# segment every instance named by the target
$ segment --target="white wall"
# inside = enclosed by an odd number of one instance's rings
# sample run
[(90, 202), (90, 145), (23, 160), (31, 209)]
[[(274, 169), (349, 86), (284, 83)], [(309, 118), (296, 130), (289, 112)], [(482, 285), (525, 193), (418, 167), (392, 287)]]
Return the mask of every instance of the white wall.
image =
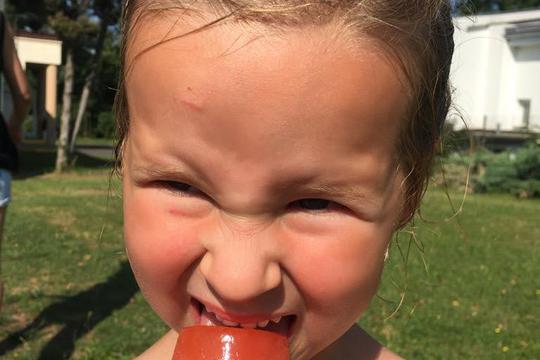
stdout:
[[(536, 131), (540, 131), (540, 45), (536, 46), (516, 49), (516, 58), (518, 65), (516, 98), (527, 98), (531, 100), (530, 119), (531, 128)], [(518, 112), (522, 112), (520, 108)]]
[[(509, 42), (505, 37), (506, 29), (514, 27), (518, 23), (536, 20), (540, 20), (540, 10), (528, 11), (471, 17), (459, 17), (454, 19), (456, 27), (454, 40), (456, 45), (451, 74), (451, 80), (455, 89), (454, 100), (458, 108), (462, 113), (470, 129), (507, 130), (517, 130), (522, 124), (522, 108), (519, 104), (518, 99), (529, 99), (531, 104), (530, 113), (530, 129), (540, 131), (540, 38), (521, 42)], [(463, 124), (457, 123), (456, 127), (460, 128)]]
[[(15, 36), (14, 38), (18, 56), (23, 67), (26, 68), (27, 64), (40, 64), (54, 67), (61, 65), (62, 55), (62, 41), (56, 40), (30, 37), (28, 36)], [(0, 87), (0, 108), (6, 119), (12, 111), (12, 104), (8, 87), (3, 81)], [(45, 92), (45, 106), (50, 116), (55, 117), (56, 113), (56, 86), (54, 85), (51, 90)], [(32, 89), (33, 108), (31, 112), (34, 118), (34, 124), (38, 124), (38, 117), (42, 115), (41, 109), (36, 108), (37, 104), (35, 100), (40, 96), (35, 92), (43, 91), (41, 86)], [(42, 71), (54, 77), (48, 81), (56, 83), (56, 71), (49, 71), (45, 72), (45, 66)]]
[(20, 36), (15, 36), (15, 43), (20, 61), (24, 66), (28, 63), (44, 64), (49, 65), (61, 65), (61, 58), (62, 42), (58, 40), (53, 40)]

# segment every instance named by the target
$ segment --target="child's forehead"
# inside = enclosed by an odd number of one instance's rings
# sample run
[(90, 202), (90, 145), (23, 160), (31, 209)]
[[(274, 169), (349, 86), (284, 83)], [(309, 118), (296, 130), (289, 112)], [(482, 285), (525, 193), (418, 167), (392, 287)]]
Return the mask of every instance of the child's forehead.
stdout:
[[(221, 16), (209, 11), (185, 12), (177, 10), (170, 10), (158, 15), (149, 12), (140, 14), (135, 20), (127, 40), (127, 51), (126, 62), (129, 62), (152, 48), (164, 45), (181, 46), (193, 46), (200, 48), (205, 45), (201, 40), (208, 42), (229, 40), (225, 54), (230, 53), (256, 42), (272, 42), (274, 46), (279, 46), (296, 41), (296, 45), (301, 44), (317, 44), (320, 50), (339, 56), (339, 48), (353, 50), (360, 48), (362, 52), (371, 51), (384, 52), (378, 44), (377, 40), (360, 32), (352, 31), (350, 27), (337, 20), (321, 24), (308, 23), (301, 25), (267, 24), (255, 21), (241, 21), (230, 18), (219, 20)], [(196, 36), (202, 33), (206, 35), (204, 39)], [(307, 52), (304, 56), (317, 56)]]
[[(128, 95), (131, 110), (138, 110), (146, 119), (163, 119), (156, 114), (167, 109), (194, 110), (206, 116), (214, 110), (216, 117), (204, 117), (210, 121), (219, 117), (226, 111), (234, 108), (235, 116), (229, 122), (239, 121), (235, 129), (240, 128), (245, 117), (257, 118), (257, 124), (263, 125), (267, 123), (278, 129), (280, 122), (293, 118), (307, 120), (304, 126), (311, 127), (309, 121), (320, 117), (362, 119), (365, 123), (369, 117), (375, 123), (372, 130), (389, 128), (385, 124), (391, 118), (402, 114), (406, 97), (392, 65), (373, 47), (367, 45), (352, 51), (348, 45), (325, 35), (325, 29), (319, 32), (303, 29), (281, 36), (265, 38), (249, 35), (247, 39), (238, 39), (246, 31), (242, 24), (225, 31), (218, 27), (160, 44), (135, 59), (133, 70), (127, 79)], [(148, 99), (159, 93), (161, 106), (149, 106), (143, 109), (141, 99)], [(165, 29), (159, 29), (160, 23), (148, 29), (157, 29), (160, 35), (148, 35), (148, 31), (141, 31), (141, 39), (157, 40)], [(329, 127), (320, 131), (332, 131), (332, 122), (322, 124)], [(308, 130), (298, 126), (298, 137)], [(377, 109), (374, 115), (366, 116), (373, 109)], [(259, 136), (266, 132), (266, 127)]]
[[(333, 95), (332, 89), (343, 85), (349, 88), (347, 95), (357, 97), (359, 102), (369, 98), (368, 94), (379, 91), (381, 99), (396, 88), (400, 97), (407, 98), (407, 91), (402, 85), (397, 69), (387, 56), (369, 40), (358, 40), (354, 43), (332, 26), (317, 26), (292, 28), (287, 32), (268, 31), (249, 24), (228, 23), (190, 33), (204, 25), (209, 19), (193, 19), (201, 23), (181, 23), (172, 12), (169, 17), (149, 18), (138, 30), (127, 60), (133, 68), (138, 67), (137, 73), (144, 78), (139, 82), (147, 86), (148, 77), (154, 81), (163, 76), (162, 84), (169, 84), (190, 97), (197, 95), (197, 91), (205, 92), (204, 88), (215, 93), (221, 88), (229, 87), (226, 92), (233, 102), (235, 93), (230, 90), (240, 84), (249, 89), (250, 94), (257, 91), (262, 95), (267, 94), (271, 97), (280, 91), (287, 96), (306, 94), (306, 97), (329, 97)], [(127, 74), (127, 83), (131, 92), (131, 74)], [(193, 104), (197, 105), (196, 98)]]
[[(127, 60), (132, 62), (132, 72), (127, 76), (128, 98), (137, 92), (138, 99), (147, 99), (158, 92), (161, 97), (172, 97), (170, 108), (183, 104), (194, 110), (216, 111), (216, 116), (232, 108), (256, 118), (262, 125), (266, 121), (276, 127), (281, 119), (297, 118), (312, 119), (325, 116), (356, 119), (371, 118), (374, 123), (370, 130), (387, 129), (388, 118), (399, 116), (400, 120), (404, 118), (408, 101), (396, 68), (384, 54), (370, 40), (352, 42), (348, 37), (333, 26), (311, 26), (290, 28), (288, 32), (267, 30), (255, 25), (231, 22), (189, 33), (205, 24), (212, 19), (193, 18), (190, 22), (181, 22), (174, 11), (163, 17), (149, 17), (139, 29), (131, 52), (139, 57), (132, 56)], [(153, 113), (148, 118), (163, 118), (154, 114), (160, 110), (153, 106), (143, 111)], [(365, 116), (365, 112), (377, 107), (376, 116)], [(251, 107), (243, 106), (248, 102), (258, 105)], [(298, 137), (305, 131), (298, 127)], [(135, 101), (130, 101), (131, 106), (139, 107)], [(321, 131), (333, 131), (329, 128)]]
[[(222, 87), (236, 88), (239, 83), (250, 89), (250, 93), (257, 91), (274, 96), (277, 91), (291, 96), (307, 93), (312, 97), (319, 95), (331, 97), (333, 88), (345, 83), (350, 89), (349, 96), (357, 96), (359, 103), (368, 98), (366, 94), (380, 91), (381, 98), (393, 88), (398, 88), (401, 97), (407, 98), (407, 91), (402, 85), (398, 71), (389, 58), (370, 40), (352, 42), (348, 37), (331, 26), (292, 27), (288, 32), (267, 31), (251, 24), (225, 23), (217, 27), (213, 27), (190, 33), (194, 29), (199, 29), (208, 19), (201, 23), (180, 23), (176, 17), (166, 18), (151, 18), (139, 30), (127, 60), (134, 66), (139, 63), (137, 74), (146, 76), (150, 73), (155, 73), (154, 81), (163, 76), (163, 83), (179, 80), (176, 90), (189, 97), (186, 101), (198, 107), (197, 92), (204, 97), (205, 87), (215, 93)], [(227, 90), (232, 103), (235, 94)], [(127, 77), (127, 84), (131, 83), (131, 76)], [(351, 77), (358, 81), (350, 82)]]
[[(326, 59), (330, 62), (322, 66), (333, 66), (333, 61), (352, 54), (361, 57), (377, 57), (379, 62), (386, 63), (386, 68), (392, 70), (392, 74), (400, 83), (404, 97), (410, 99), (410, 90), (400, 68), (393, 59), (380, 45), (376, 39), (360, 34), (354, 34), (341, 24), (334, 23), (322, 25), (288, 26), (275, 27), (253, 22), (246, 23), (227, 19), (209, 27), (204, 27), (216, 20), (216, 16), (200, 13), (195, 16), (186, 16), (176, 11), (171, 11), (162, 16), (142, 16), (139, 24), (131, 35), (125, 59), (126, 79), (129, 78), (130, 71), (140, 57), (158, 48), (170, 52), (166, 55), (160, 54), (164, 59), (163, 66), (175, 66), (176, 58), (196, 53), (205, 58), (221, 59), (226, 58), (238, 60), (236, 66), (246, 66), (245, 70), (254, 71), (258, 70), (254, 64), (260, 63), (260, 57), (265, 56), (272, 52), (284, 54), (288, 54), (289, 58), (281, 58), (282, 61), (294, 64), (299, 60), (305, 64), (309, 64), (309, 59)], [(246, 54), (243, 59), (239, 56), (236, 54)]]

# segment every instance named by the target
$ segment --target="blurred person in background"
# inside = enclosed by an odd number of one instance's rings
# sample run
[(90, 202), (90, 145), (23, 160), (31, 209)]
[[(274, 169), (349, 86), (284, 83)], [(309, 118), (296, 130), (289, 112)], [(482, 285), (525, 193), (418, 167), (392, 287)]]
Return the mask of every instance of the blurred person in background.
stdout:
[(8, 85), (10, 90), (12, 101), (12, 114), (7, 122), (0, 112), (0, 312), (2, 308), (4, 289), (1, 268), (2, 262), (1, 251), (4, 223), (8, 204), (11, 199), (11, 177), (13, 172), (17, 171), (18, 167), (18, 160), (17, 145), (21, 140), (21, 130), (23, 121), (31, 105), (31, 99), (29, 85), (24, 71), (18, 58), (13, 37), (13, 33), (5, 19), (4, 13), (0, 11), (0, 47), (2, 51), (0, 58), (0, 67)]

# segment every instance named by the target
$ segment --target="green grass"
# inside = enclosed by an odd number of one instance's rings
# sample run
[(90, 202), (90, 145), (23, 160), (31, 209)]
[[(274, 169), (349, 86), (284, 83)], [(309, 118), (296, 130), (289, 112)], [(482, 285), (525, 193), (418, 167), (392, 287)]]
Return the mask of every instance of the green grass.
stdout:
[(15, 200), (9, 209), (3, 250), (3, 272), (6, 285), (6, 303), (0, 318), (0, 355), (21, 359), (60, 359), (73, 352), (73, 357), (77, 359), (130, 359), (162, 334), (165, 328), (144, 302), (133, 279), (123, 251), (121, 236), (121, 220), (122, 214), (116, 182), (109, 198), (108, 173), (104, 171), (86, 171), (63, 176), (47, 175), (15, 181), (13, 191)]
[[(141, 352), (165, 331), (165, 327), (150, 309), (138, 291), (123, 252), (121, 223), (122, 213), (118, 182), (114, 181), (109, 195), (108, 173), (99, 162), (86, 164), (63, 176), (25, 172), (13, 183), (14, 200), (9, 209), (2, 254), (2, 270), (6, 285), (5, 307), (0, 315), (0, 357), (8, 359), (61, 359), (70, 356), (75, 359), (129, 359)], [(540, 359), (540, 229), (538, 225), (540, 201), (517, 200), (509, 196), (469, 195), (461, 216), (446, 222), (451, 210), (443, 192), (435, 189), (430, 191), (424, 203), (423, 214), (432, 223), (417, 221), (417, 242), (423, 246), (423, 253), (414, 245), (409, 248), (409, 237), (406, 232), (401, 233), (392, 249), (379, 295), (360, 322), (369, 331), (392, 349), (409, 359)], [(402, 296), (404, 302), (394, 314)]]
[[(431, 190), (425, 199), (422, 213), (431, 223), (417, 222), (417, 246), (413, 242), (406, 262), (409, 237), (405, 232), (399, 236), (403, 257), (397, 247), (393, 247), (379, 295), (386, 300), (376, 299), (368, 312), (361, 321), (376, 337), (409, 359), (540, 359), (540, 229), (539, 225), (540, 201), (520, 200), (504, 195), (468, 195), (462, 213), (451, 221), (444, 220), (453, 214), (445, 193), (439, 190)], [(404, 300), (396, 315), (391, 316), (403, 296)], [(460, 202), (457, 194), (454, 200)]]

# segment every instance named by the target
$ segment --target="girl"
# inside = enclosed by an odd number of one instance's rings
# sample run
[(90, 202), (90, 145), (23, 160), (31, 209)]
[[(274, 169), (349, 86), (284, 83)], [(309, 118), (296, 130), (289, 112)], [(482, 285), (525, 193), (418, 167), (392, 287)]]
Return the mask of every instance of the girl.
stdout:
[(124, 5), (122, 76), (117, 102), (119, 140), (117, 152), (119, 170), (122, 174), (126, 249), (137, 281), (148, 302), (172, 330), (139, 357), (143, 359), (170, 359), (180, 329), (192, 325), (255, 327), (287, 335), (292, 359), (399, 359), (354, 324), (376, 293), (391, 235), (413, 217), (425, 189), (429, 170), (449, 104), (448, 75), (453, 46), (449, 3), (441, 0), (376, 1), (230, 0), (185, 1), (131, 0)]

